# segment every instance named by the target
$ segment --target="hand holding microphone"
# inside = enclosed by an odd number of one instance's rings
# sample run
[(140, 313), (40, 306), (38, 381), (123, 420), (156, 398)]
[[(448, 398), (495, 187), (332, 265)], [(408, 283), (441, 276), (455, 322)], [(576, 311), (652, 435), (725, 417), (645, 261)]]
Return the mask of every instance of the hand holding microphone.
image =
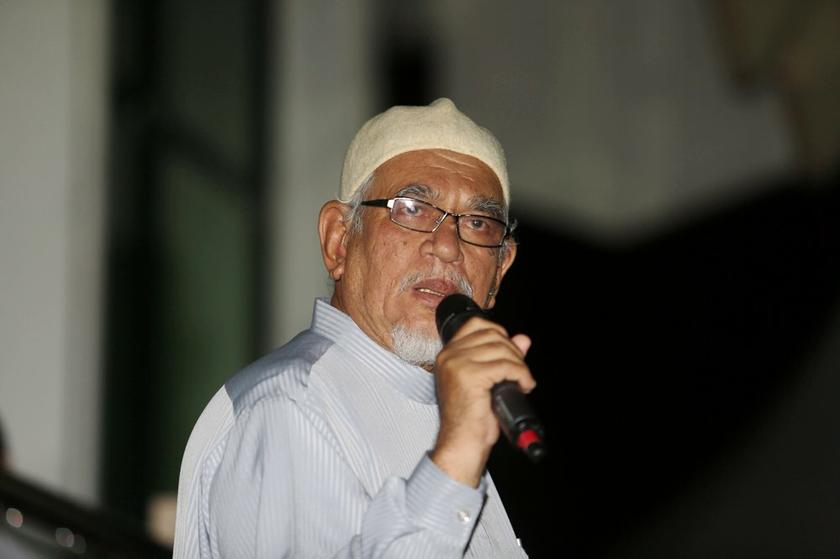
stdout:
[(441, 415), (441, 427), (432, 458), (440, 467), (454, 478), (476, 486), (479, 480), (491, 448), (498, 438), (500, 428), (513, 443), (524, 451), (534, 460), (541, 458), (544, 452), (542, 429), (523, 394), (531, 391), (536, 384), (524, 360), (524, 355), (530, 345), (530, 340), (522, 334), (511, 338), (501, 326), (487, 319), (484, 313), (470, 298), (463, 295), (450, 295), (440, 303), (436, 315), (438, 328), (445, 346), (438, 356), (435, 369)]

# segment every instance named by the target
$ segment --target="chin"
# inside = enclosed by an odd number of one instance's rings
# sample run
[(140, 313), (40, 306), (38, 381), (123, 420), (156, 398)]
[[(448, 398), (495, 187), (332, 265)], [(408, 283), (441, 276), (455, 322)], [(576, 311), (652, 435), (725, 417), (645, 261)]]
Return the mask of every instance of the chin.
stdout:
[(396, 332), (410, 333), (411, 336), (417, 338), (425, 338), (431, 340), (439, 339), (439, 335), (436, 324), (434, 310), (431, 312), (424, 312), (420, 311), (408, 312), (400, 319), (394, 322), (391, 331)]
[(436, 324), (434, 313), (427, 319), (412, 320), (409, 324), (405, 324), (405, 328), (415, 333), (415, 335), (432, 339), (438, 339), (439, 335)]
[(404, 324), (399, 324), (392, 330), (392, 343), (394, 353), (407, 362), (423, 367), (433, 364), (437, 355), (442, 348), (442, 343), (436, 331), (429, 332), (428, 329), (408, 326)]

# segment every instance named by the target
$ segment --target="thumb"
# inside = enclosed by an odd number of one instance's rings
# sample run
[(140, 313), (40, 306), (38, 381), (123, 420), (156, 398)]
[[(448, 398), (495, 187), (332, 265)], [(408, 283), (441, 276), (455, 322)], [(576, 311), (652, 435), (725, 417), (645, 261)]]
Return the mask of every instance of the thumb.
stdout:
[(511, 337), (511, 341), (519, 348), (522, 353), (523, 357), (526, 355), (532, 343), (531, 339), (527, 335), (523, 334), (517, 334)]

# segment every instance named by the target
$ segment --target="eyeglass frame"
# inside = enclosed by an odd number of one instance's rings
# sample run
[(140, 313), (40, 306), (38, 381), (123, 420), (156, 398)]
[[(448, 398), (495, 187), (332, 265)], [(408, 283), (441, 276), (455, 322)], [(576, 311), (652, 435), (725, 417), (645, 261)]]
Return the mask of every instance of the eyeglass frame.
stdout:
[[(458, 214), (445, 210), (426, 201), (408, 196), (396, 196), (391, 198), (367, 200), (360, 202), (360, 206), (375, 207), (381, 207), (389, 210), (389, 218), (391, 222), (399, 226), (412, 231), (427, 233), (434, 233), (446, 219), (451, 215), (454, 219), (456, 232), (460, 241), (475, 246), (486, 248), (500, 248), (504, 246), (506, 240), (512, 237), (513, 232), (516, 226), (516, 219), (511, 224), (494, 217), (481, 214), (465, 213)], [(393, 209), (395, 201), (401, 199), (421, 203), (440, 211), (443, 215), (437, 222), (432, 230), (428, 231), (413, 228), (398, 222), (393, 219)], [(483, 219), (489, 219), (498, 223), (504, 226), (504, 233), (498, 245), (483, 245), (466, 240), (461, 236), (460, 229), (460, 217), (479, 217)]]

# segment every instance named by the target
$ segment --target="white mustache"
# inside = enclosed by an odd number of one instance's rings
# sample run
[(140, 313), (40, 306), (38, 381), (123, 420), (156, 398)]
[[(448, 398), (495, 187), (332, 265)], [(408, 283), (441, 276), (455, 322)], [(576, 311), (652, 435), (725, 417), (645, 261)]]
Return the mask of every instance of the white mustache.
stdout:
[(456, 272), (452, 271), (447, 271), (443, 273), (416, 272), (405, 277), (400, 284), (400, 291), (403, 292), (409, 290), (411, 286), (420, 281), (430, 279), (444, 279), (456, 285), (459, 292), (472, 298), (473, 289), (467, 280), (463, 276)]

